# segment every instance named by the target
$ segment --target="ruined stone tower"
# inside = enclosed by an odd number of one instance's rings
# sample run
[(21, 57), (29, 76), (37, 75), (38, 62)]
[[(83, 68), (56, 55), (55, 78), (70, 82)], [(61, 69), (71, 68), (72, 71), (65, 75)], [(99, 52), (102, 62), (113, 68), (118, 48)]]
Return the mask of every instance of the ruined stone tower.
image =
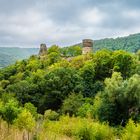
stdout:
[(40, 44), (40, 48), (39, 55), (40, 56), (47, 54), (47, 48), (46, 44)]
[(82, 46), (83, 44), (82, 53), (82, 54), (86, 54), (90, 52), (92, 52), (93, 42), (93, 40), (89, 39), (84, 39), (83, 42)]

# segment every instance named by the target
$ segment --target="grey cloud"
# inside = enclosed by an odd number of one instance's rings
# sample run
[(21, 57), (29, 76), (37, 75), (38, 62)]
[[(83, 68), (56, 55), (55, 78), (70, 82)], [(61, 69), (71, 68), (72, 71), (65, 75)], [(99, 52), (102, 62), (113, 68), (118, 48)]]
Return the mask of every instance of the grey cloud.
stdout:
[[(123, 35), (131, 33), (139, 32), (140, 30), (139, 26), (140, 22), (140, 0), (0, 0), (0, 46), (8, 44), (9, 45), (22, 45), (33, 46), (37, 45), (42, 42), (46, 42), (49, 44), (54, 44), (54, 43), (62, 45), (66, 45), (75, 43), (79, 41), (84, 38), (95, 38), (109, 37), (119, 35)], [(92, 10), (96, 9), (98, 11), (89, 16), (87, 15), (83, 17), (86, 12)], [(87, 18), (91, 18), (89, 23)], [(133, 16), (129, 16), (130, 13)], [(136, 16), (134, 15), (136, 12)]]

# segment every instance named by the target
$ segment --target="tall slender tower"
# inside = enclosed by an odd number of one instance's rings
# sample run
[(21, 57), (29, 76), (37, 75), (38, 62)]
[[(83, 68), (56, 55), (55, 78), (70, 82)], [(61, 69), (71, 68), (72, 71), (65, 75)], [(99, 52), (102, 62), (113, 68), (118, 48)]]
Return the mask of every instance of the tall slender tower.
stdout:
[(82, 54), (86, 54), (92, 52), (93, 48), (93, 40), (89, 39), (84, 39), (83, 42), (82, 46), (83, 44), (82, 53)]
[(47, 48), (46, 44), (40, 44), (40, 48), (39, 55), (40, 56), (47, 54)]

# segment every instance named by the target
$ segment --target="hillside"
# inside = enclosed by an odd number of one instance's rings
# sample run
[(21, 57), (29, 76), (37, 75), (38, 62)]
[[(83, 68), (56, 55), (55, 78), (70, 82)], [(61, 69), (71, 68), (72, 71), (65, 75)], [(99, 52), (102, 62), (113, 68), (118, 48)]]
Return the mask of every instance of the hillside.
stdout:
[(131, 52), (135, 52), (140, 49), (140, 33), (136, 34), (135, 34), (124, 37), (119, 37), (115, 39), (111, 38), (108, 38), (99, 40), (95, 40), (94, 45), (94, 49), (97, 50), (104, 48), (112, 50), (120, 50), (118, 49), (125, 50)]
[(0, 70), (0, 106), (1, 128), (0, 138), (6, 140), (20, 140), (24, 137), (28, 137), (28, 140), (47, 140), (116, 140), (140, 140), (140, 53), (131, 53), (121, 50), (112, 51), (106, 50), (102, 50), (84, 55), (78, 55), (71, 52), (79, 52), (79, 48), (77, 47), (72, 51), (68, 52), (68, 54), (77, 55), (69, 59), (62, 56), (61, 49), (57, 46), (52, 46), (47, 51), (40, 54), (40, 57), (34, 55), (28, 59), (20, 61), (14, 64)]
[[(117, 50), (122, 49), (120, 50), (125, 50), (131, 52), (135, 52), (140, 49), (140, 33), (136, 34), (135, 34), (124, 37), (119, 37), (115, 39), (111, 38), (108, 38), (99, 40), (95, 40), (93, 50), (96, 51), (102, 49)], [(13, 47), (9, 48), (0, 47), (0, 68), (7, 66), (10, 64), (14, 63), (15, 61), (27, 58), (31, 55), (36, 54), (39, 52), (38, 48), (11, 48)], [(67, 47), (65, 47), (61, 48), (61, 53), (66, 56), (72, 56), (76, 55), (77, 52), (73, 51), (75, 50), (75, 46), (83, 46), (80, 44), (82, 43)], [(80, 50), (79, 50), (78, 55), (80, 54)], [(77, 48), (78, 51), (79, 48)], [(92, 39), (94, 40), (94, 38)]]
[[(94, 39), (93, 37), (94, 43), (93, 50), (96, 51), (102, 49), (117, 50), (121, 50), (119, 49), (131, 52), (135, 52), (140, 49), (140, 33), (136, 33), (138, 34), (133, 34), (125, 37), (111, 38), (107, 38), (98, 40), (94, 40)], [(80, 45), (78, 46), (82, 46), (82, 45), (80, 42), (79, 44), (73, 45), (75, 46)]]
[(26, 48), (10, 47), (11, 48), (4, 47), (0, 47), (0, 68), (7, 66), (10, 64), (14, 63), (15, 61), (27, 58), (33, 54), (37, 54), (38, 52), (38, 48)]

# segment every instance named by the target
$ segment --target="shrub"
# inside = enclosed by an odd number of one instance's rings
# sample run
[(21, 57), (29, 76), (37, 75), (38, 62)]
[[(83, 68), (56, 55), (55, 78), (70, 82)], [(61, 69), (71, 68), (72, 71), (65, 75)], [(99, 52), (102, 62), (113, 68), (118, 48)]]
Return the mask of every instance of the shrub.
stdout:
[(129, 120), (129, 121), (125, 128), (124, 129), (124, 133), (122, 135), (122, 140), (139, 140), (140, 138), (140, 124), (137, 123), (136, 125), (133, 120)]
[(48, 121), (44, 122), (44, 127), (46, 131), (48, 131), (47, 133), (51, 132), (59, 136), (67, 136), (76, 140), (110, 140), (114, 138), (112, 127), (111, 129), (108, 125), (109, 124), (102, 124), (98, 122), (94, 122), (90, 119), (80, 118), (76, 117), (62, 116), (59, 121), (54, 122)]
[(50, 120), (58, 120), (59, 116), (60, 115), (56, 112), (51, 110), (46, 110), (44, 114), (44, 118)]

